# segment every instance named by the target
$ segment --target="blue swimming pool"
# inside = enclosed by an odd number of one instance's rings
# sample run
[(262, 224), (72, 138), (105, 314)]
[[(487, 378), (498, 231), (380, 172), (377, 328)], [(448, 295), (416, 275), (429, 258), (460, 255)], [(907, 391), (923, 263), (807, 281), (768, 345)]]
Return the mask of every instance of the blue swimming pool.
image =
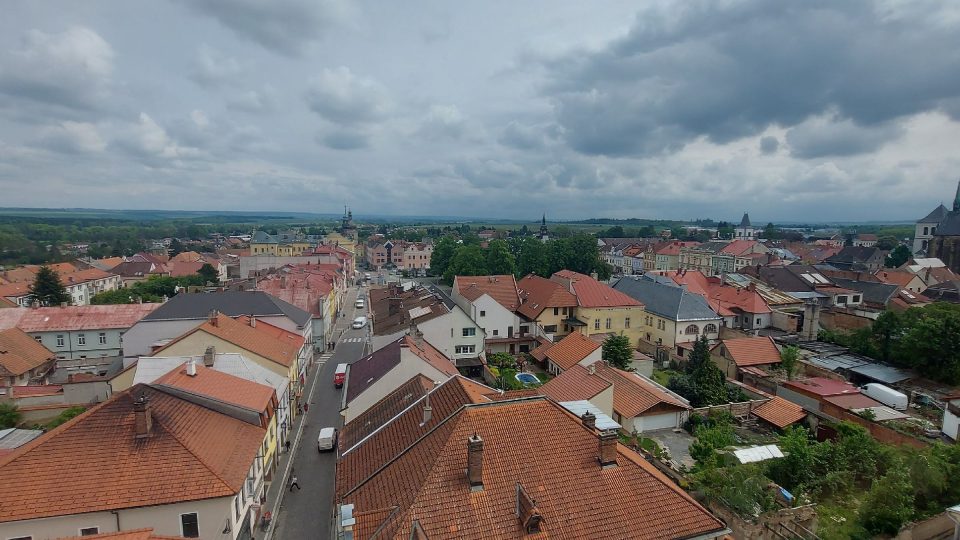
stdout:
[(518, 381), (527, 384), (539, 384), (540, 380), (533, 374), (524, 372), (522, 373), (517, 373), (515, 376)]

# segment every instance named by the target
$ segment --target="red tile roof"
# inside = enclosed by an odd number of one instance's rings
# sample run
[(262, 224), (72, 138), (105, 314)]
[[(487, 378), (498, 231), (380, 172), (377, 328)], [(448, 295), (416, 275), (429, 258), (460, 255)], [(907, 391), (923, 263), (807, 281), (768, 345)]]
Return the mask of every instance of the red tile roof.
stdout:
[(760, 418), (781, 429), (800, 421), (807, 416), (802, 407), (776, 395), (770, 400), (756, 408), (752, 410), (753, 414)]
[(0, 311), (0, 328), (16, 327), (26, 332), (93, 330), (106, 329), (127, 329), (163, 304), (155, 303), (145, 303), (143, 304), (111, 305), (95, 305), (56, 307), (24, 308)]
[(196, 373), (192, 376), (187, 373), (187, 364), (185, 363), (156, 380), (153, 384), (163, 386), (176, 388), (190, 393), (208, 397), (226, 403), (261, 413), (272, 409), (276, 398), (274, 388), (205, 367), (202, 363), (195, 365)]
[(55, 354), (20, 329), (12, 328), (0, 331), (0, 376), (19, 376), (41, 366), (55, 358)]
[(455, 276), (454, 287), (461, 295), (472, 302), (484, 294), (488, 295), (511, 312), (516, 311), (520, 304), (520, 299), (516, 281), (514, 275), (492, 275), (488, 276)]
[(222, 339), (250, 352), (261, 356), (289, 368), (296, 362), (298, 355), (304, 344), (304, 337), (269, 324), (257, 319), (255, 327), (250, 325), (250, 317), (241, 317), (235, 320), (228, 316), (219, 313), (213, 321), (209, 320), (203, 324), (178, 337), (162, 348), (153, 352), (152, 356), (163, 356), (162, 352), (187, 337), (197, 332), (202, 332)]
[(548, 381), (539, 388), (540, 393), (558, 402), (588, 400), (613, 385), (609, 380), (590, 372), (588, 368), (580, 365), (575, 365), (558, 376)]
[(912, 281), (918, 277), (917, 275), (906, 271), (880, 270), (875, 273), (875, 276), (885, 283), (891, 284), (895, 284), (901, 287), (907, 287), (910, 283)]
[[(138, 385), (115, 396), (0, 459), (0, 475), (8, 485), (18, 488), (0, 490), (0, 522), (4, 522), (174, 503), (232, 496), (239, 492), (263, 442), (266, 430), (191, 403), (145, 385)], [(151, 436), (141, 439), (135, 437), (134, 398), (147, 397), (153, 421)]]
[(771, 337), (748, 337), (744, 338), (725, 339), (713, 347), (726, 347), (726, 357), (732, 359), (738, 367), (754, 366), (759, 365), (777, 364), (781, 362), (780, 351)]
[(721, 253), (737, 256), (744, 256), (759, 244), (759, 242), (752, 240), (733, 240), (721, 249)]
[(551, 279), (561, 283), (572, 282), (572, 288), (580, 307), (590, 308), (605, 307), (643, 307), (642, 303), (629, 296), (606, 285), (589, 276), (568, 270), (562, 270), (554, 274)]
[(532, 320), (536, 319), (544, 309), (558, 307), (577, 307), (577, 298), (560, 284), (545, 278), (531, 274), (521, 279), (517, 284), (523, 302), (517, 311)]
[(185, 537), (162, 536), (154, 535), (152, 528), (138, 529), (118, 532), (72, 537), (63, 537), (58, 540), (181, 540)]
[(658, 412), (663, 412), (662, 408), (673, 409), (690, 409), (690, 406), (649, 380), (635, 373), (626, 372), (613, 367), (604, 362), (599, 362), (594, 364), (597, 374), (607, 380), (612, 382), (614, 386), (614, 410), (624, 418), (631, 418), (640, 416), (656, 407)]
[(841, 381), (820, 377), (815, 377), (802, 380), (784, 381), (782, 385), (792, 389), (800, 390), (812, 394), (823, 397), (853, 394), (859, 394), (860, 390), (855, 386), (845, 381)]
[(47, 385), (34, 385), (14, 386), (11, 388), (14, 398), (36, 397), (43, 396), (50, 396), (60, 394), (63, 392), (63, 385), (49, 384)]
[(655, 253), (658, 255), (674, 256), (679, 255), (681, 249), (688, 247), (694, 247), (700, 244), (699, 242), (685, 241), (671, 241), (656, 245), (654, 249)]
[[(413, 445), (391, 456), (385, 467), (343, 497), (343, 502), (354, 504), (359, 540), (369, 539), (359, 532), (377, 530), (376, 539), (410, 539), (414, 522), (422, 531), (422, 538), (492, 539), (539, 538), (685, 538), (721, 534), (725, 526), (640, 456), (620, 445), (616, 445), (616, 466), (604, 468), (598, 464), (598, 434), (554, 402), (540, 398), (467, 405), (421, 437)], [(464, 472), (467, 468), (467, 439), (475, 434), (483, 439), (482, 468), (483, 490), (472, 491)], [(517, 516), (519, 487), (529, 495), (543, 519), (540, 533), (526, 535)], [(530, 456), (542, 455), (545, 448), (550, 449), (550, 459), (530, 460)], [(610, 501), (633, 501), (628, 505), (614, 504)]]
[(564, 370), (569, 369), (583, 360), (603, 345), (584, 336), (578, 332), (574, 332), (569, 334), (545, 351), (545, 357)]
[(823, 400), (848, 410), (867, 408), (882, 406), (883, 404), (861, 393), (850, 393), (850, 394), (827, 397)]

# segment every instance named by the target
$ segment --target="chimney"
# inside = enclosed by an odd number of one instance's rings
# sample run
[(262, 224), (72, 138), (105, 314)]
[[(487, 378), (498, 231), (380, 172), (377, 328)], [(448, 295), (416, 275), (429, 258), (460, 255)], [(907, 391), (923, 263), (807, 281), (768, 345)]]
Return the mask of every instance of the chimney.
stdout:
[(186, 367), (186, 375), (192, 377), (196, 377), (197, 373), (196, 365), (193, 359), (192, 359), (187, 362)]
[(483, 440), (475, 433), (468, 440), (467, 475), (471, 491), (483, 491), (482, 472)]
[(613, 429), (600, 434), (599, 439), (599, 461), (602, 469), (617, 467), (617, 433)]
[(216, 309), (212, 310), (208, 313), (208, 322), (213, 326), (217, 326), (218, 322), (217, 320), (219, 312)]
[(593, 431), (596, 427), (596, 416), (589, 411), (588, 411), (583, 414), (581, 418), (584, 426)]
[(145, 395), (141, 395), (140, 397), (135, 399), (133, 406), (135, 417), (135, 435), (137, 439), (141, 439), (149, 437), (152, 431), (152, 415), (150, 410), (149, 401)]
[(251, 315), (249, 318), (249, 326), (253, 328), (257, 327), (256, 326), (256, 319), (255, 315)]
[(207, 367), (213, 367), (215, 360), (216, 355), (216, 351), (215, 346), (208, 346), (205, 351), (203, 358), (204, 365)]

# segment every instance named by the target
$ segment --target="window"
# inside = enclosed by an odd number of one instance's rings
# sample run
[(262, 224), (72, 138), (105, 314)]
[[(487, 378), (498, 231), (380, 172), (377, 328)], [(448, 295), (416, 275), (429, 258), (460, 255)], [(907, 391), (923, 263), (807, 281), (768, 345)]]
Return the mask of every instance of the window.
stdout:
[(481, 310), (480, 313), (480, 317), (485, 317), (485, 310)]
[(100, 332), (98, 335), (99, 344), (105, 344), (107, 343), (106, 334), (105, 332)]
[(462, 336), (465, 337), (472, 337), (476, 335), (476, 330), (473, 326), (468, 328), (463, 328), (462, 331)]
[(608, 317), (605, 322), (605, 328), (607, 329), (611, 329), (612, 327), (612, 319)]
[(544, 332), (551, 333), (555, 333), (557, 330), (557, 325), (548, 325), (543, 327)]
[(600, 328), (600, 322), (599, 318), (594, 320), (594, 328), (595, 330), (599, 330)]
[(563, 307), (562, 310), (562, 314), (564, 315), (568, 315), (568, 309), (567, 307)]
[(692, 324), (687, 327), (686, 328), (684, 333), (687, 335), (695, 335), (699, 334), (699, 327), (696, 325)]
[(923, 235), (928, 235), (929, 233), (929, 227), (924, 227), (923, 230)]
[[(860, 301), (860, 296), (858, 295), (854, 295), (852, 298), (851, 302), (854, 303), (859, 303)], [(759, 323), (759, 318), (758, 321)]]
[(87, 527), (85, 528), (79, 528), (79, 536), (87, 536), (99, 534), (99, 527)]
[(64, 336), (62, 335), (57, 335), (56, 339), (56, 343), (57, 347), (63, 347), (64, 345)]
[(554, 316), (560, 315), (559, 314), (559, 308), (554, 306), (553, 311)]
[(628, 317), (627, 316), (624, 320), (624, 327), (625, 329), (629, 329), (630, 327), (630, 318)]
[(840, 305), (842, 304), (846, 304), (847, 302), (847, 296), (845, 295), (840, 295), (836, 297), (836, 304)]
[(34, 338), (38, 343), (42, 343), (42, 337), (40, 336), (35, 336), (35, 338)]
[(760, 325), (761, 323), (761, 319), (759, 318), (757, 318), (755, 324)]
[(494, 329), (492, 334), (493, 336), (497, 336), (499, 335), (499, 331), (498, 329)]
[(469, 354), (475, 352), (475, 345), (457, 345), (455, 348), (455, 354)]
[(704, 329), (704, 333), (706, 334), (717, 333), (718, 329), (716, 325), (714, 324), (707, 324)]
[(181, 524), (181, 536), (189, 538), (199, 538), (199, 531), (198, 514), (195, 513), (180, 514)]
[(80, 335), (79, 333), (77, 337), (78, 341), (78, 345), (85, 345), (86, 343), (85, 334), (81, 333)]

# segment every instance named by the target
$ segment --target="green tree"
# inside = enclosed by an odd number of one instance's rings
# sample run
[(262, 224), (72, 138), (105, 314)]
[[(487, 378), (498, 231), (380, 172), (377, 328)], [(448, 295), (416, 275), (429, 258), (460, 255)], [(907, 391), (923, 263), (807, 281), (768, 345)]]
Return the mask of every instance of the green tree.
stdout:
[(795, 346), (790, 345), (785, 347), (781, 351), (781, 367), (784, 371), (788, 380), (792, 380), (796, 373), (798, 367), (799, 355), (799, 349)]
[(13, 428), (17, 426), (21, 420), (22, 416), (15, 404), (7, 402), (0, 402), (0, 429), (4, 429)]
[(903, 245), (899, 245), (892, 250), (885, 260), (885, 266), (888, 268), (896, 268), (901, 266), (907, 262), (910, 258), (910, 249)]
[(39, 302), (42, 306), (55, 306), (65, 302), (69, 303), (71, 298), (61, 282), (58, 273), (46, 266), (41, 266), (36, 274), (34, 282), (29, 290), (31, 301)]
[(170, 244), (169, 251), (170, 257), (173, 257), (185, 251), (185, 249), (182, 243), (178, 238), (173, 238)]
[(430, 272), (435, 275), (443, 276), (446, 272), (457, 251), (457, 242), (450, 236), (444, 236), (435, 243), (430, 262)]
[(632, 370), (631, 364), (633, 357), (633, 351), (629, 337), (622, 335), (613, 335), (606, 338), (602, 344), (602, 359), (608, 362), (614, 367), (624, 370)]
[(694, 434), (696, 440), (690, 445), (689, 450), (691, 456), (697, 461), (698, 465), (704, 466), (715, 462), (716, 456), (716, 451), (735, 444), (736, 438), (733, 428), (728, 424), (720, 424), (712, 426), (703, 425), (695, 429)]
[(485, 275), (488, 274), (485, 257), (479, 245), (463, 245), (457, 250), (453, 259), (444, 274), (444, 281), (450, 286), (453, 282), (454, 277), (458, 275), (471, 276)]
[(210, 263), (204, 263), (197, 272), (203, 279), (205, 283), (219, 283), (219, 274), (216, 268), (214, 268)]
[(530, 274), (534, 274), (542, 277), (547, 277), (551, 275), (550, 249), (547, 244), (534, 237), (523, 237), (519, 244), (519, 254), (517, 257), (517, 272), (520, 277), (525, 276)]
[(886, 251), (892, 251), (900, 244), (896, 237), (887, 235), (879, 238), (875, 246), (879, 249)]
[(516, 369), (517, 365), (516, 359), (511, 355), (504, 352), (496, 352), (487, 356), (487, 363), (500, 369)]
[(903, 524), (911, 518), (914, 512), (913, 501), (913, 489), (907, 467), (903, 463), (898, 463), (883, 476), (874, 482), (860, 509), (860, 519), (866, 529), (873, 534), (884, 534), (895, 535)]
[(891, 361), (896, 346), (902, 336), (903, 330), (903, 325), (900, 316), (895, 312), (887, 310), (880, 314), (872, 325), (872, 331), (877, 341), (880, 357), (884, 361)]
[(486, 268), (490, 274), (501, 275), (514, 274), (516, 270), (516, 261), (514, 255), (511, 253), (510, 248), (506, 241), (502, 240), (491, 240), (486, 251)]
[(709, 345), (706, 336), (702, 336), (696, 342), (689, 360), (689, 365), (691, 381), (696, 391), (696, 402), (695, 407), (727, 403), (728, 397), (724, 374), (710, 358)]
[(794, 491), (801, 487), (810, 484), (815, 478), (815, 455), (811, 443), (809, 431), (803, 427), (796, 427), (790, 426), (779, 439), (779, 445), (786, 457), (771, 462), (768, 472), (773, 480), (789, 490)]
[(77, 416), (83, 413), (86, 409), (81, 406), (74, 406), (66, 409), (59, 414), (56, 418), (45, 425), (45, 428), (49, 430), (57, 427)]

